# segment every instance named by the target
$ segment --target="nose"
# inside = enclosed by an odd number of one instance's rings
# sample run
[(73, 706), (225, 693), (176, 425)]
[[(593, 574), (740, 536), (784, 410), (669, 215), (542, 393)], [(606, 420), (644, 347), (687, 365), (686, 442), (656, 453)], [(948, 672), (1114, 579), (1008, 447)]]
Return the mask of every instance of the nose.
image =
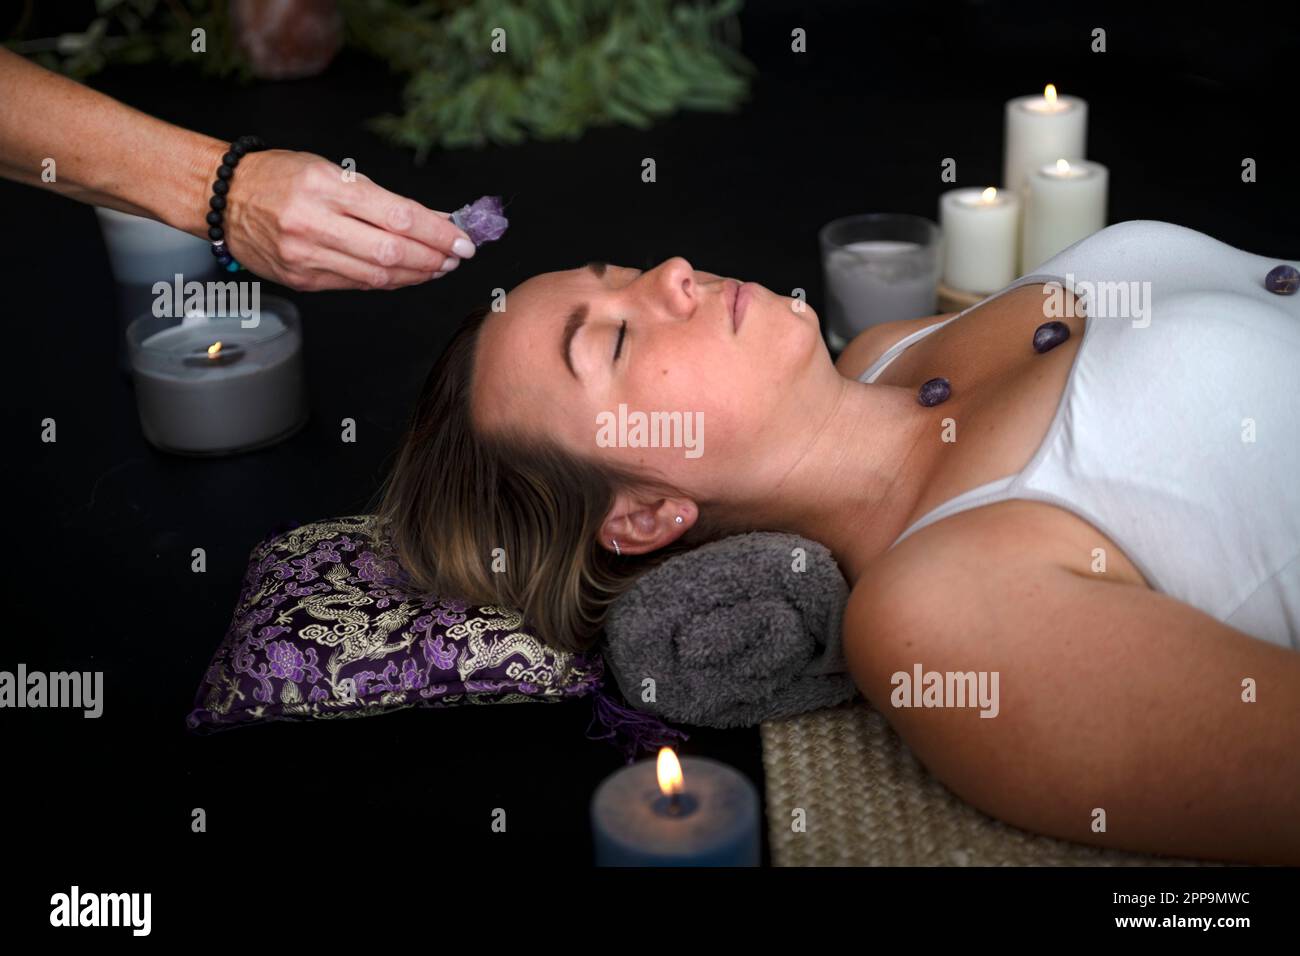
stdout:
[(696, 280), (696, 273), (691, 263), (682, 256), (675, 256), (666, 260), (656, 268), (657, 281), (665, 302), (674, 314), (686, 316), (695, 310), (701, 299), (700, 285)]

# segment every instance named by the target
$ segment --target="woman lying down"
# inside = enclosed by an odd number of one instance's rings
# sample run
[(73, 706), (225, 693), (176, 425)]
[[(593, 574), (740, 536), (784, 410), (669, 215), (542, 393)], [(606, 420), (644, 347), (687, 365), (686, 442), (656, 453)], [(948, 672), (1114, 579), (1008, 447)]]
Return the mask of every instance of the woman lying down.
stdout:
[[(1114, 848), (1226, 860), (1300, 863), (1300, 298), (1286, 265), (1167, 222), (1130, 221), (1101, 230), (964, 312), (879, 325), (859, 335), (833, 363), (812, 308), (762, 287), (699, 271), (680, 256), (647, 271), (603, 264), (535, 276), (508, 293), (504, 312), (474, 312), (429, 376), (382, 503), (404, 566), (428, 590), (522, 609), (544, 640), (568, 651), (592, 646), (608, 605), (657, 559), (718, 537), (750, 530), (786, 530), (829, 546), (852, 588), (843, 628), (844, 652), (855, 682), (930, 770), (956, 794), (1000, 820), (1057, 837)], [(923, 671), (997, 673), (1000, 699), (992, 720), (975, 707), (897, 707), (893, 674)], [(675, 411), (703, 426), (693, 449), (608, 440), (620, 405), (627, 412)]]

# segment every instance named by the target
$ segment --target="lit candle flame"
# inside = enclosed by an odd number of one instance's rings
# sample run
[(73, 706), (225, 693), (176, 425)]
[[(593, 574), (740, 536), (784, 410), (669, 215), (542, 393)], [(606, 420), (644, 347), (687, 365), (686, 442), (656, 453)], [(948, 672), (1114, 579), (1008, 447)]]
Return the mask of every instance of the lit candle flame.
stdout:
[(995, 187), (989, 187), (984, 189), (981, 195), (981, 201), (986, 202), (992, 202), (996, 199), (997, 191)]
[(218, 341), (208, 347), (207, 352), (210, 359), (215, 359), (218, 355), (222, 347), (222, 341)]
[(1056, 161), (1056, 170), (1058, 174), (1064, 175), (1070, 173), (1070, 165), (1066, 159), (1061, 158)]
[(1057, 91), (1054, 85), (1049, 83), (1045, 87), (1043, 96), (1046, 102), (1049, 107), (1054, 107), (1057, 102)]
[(680, 763), (673, 750), (669, 747), (662, 747), (658, 755), (657, 770), (658, 782), (661, 792), (666, 796), (682, 792), (684, 783), (683, 775)]

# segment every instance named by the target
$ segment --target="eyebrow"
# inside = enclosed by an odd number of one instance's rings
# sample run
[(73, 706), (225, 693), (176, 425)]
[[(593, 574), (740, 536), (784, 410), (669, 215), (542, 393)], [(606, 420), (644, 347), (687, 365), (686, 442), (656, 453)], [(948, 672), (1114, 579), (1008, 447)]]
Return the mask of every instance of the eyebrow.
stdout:
[[(575, 379), (580, 379), (572, 363), (571, 344), (574, 337), (586, 321), (589, 309), (587, 304), (583, 303), (574, 308), (566, 320), (560, 346), (561, 355), (567, 368)], [(584, 268), (588, 269), (596, 278), (602, 278), (606, 270), (607, 264), (600, 261), (592, 261), (585, 264)]]

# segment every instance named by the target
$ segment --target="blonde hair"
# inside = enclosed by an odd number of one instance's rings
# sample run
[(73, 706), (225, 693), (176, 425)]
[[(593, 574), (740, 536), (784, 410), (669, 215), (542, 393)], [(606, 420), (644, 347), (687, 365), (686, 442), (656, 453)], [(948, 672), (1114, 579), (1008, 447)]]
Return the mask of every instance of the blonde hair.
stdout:
[(622, 468), (574, 455), (544, 436), (507, 432), (484, 434), (471, 419), (471, 395), (479, 334), (490, 311), (485, 305), (470, 312), (427, 377), (376, 511), (390, 536), (399, 563), (418, 590), (479, 604), (515, 608), (523, 613), (524, 621), (548, 646), (570, 652), (588, 651), (598, 642), (606, 611), (640, 574), (668, 557), (723, 534), (717, 522), (701, 520), (671, 546), (644, 556), (617, 556), (597, 542), (602, 527), (619, 489), (644, 489), (681, 497), (677, 489)]

